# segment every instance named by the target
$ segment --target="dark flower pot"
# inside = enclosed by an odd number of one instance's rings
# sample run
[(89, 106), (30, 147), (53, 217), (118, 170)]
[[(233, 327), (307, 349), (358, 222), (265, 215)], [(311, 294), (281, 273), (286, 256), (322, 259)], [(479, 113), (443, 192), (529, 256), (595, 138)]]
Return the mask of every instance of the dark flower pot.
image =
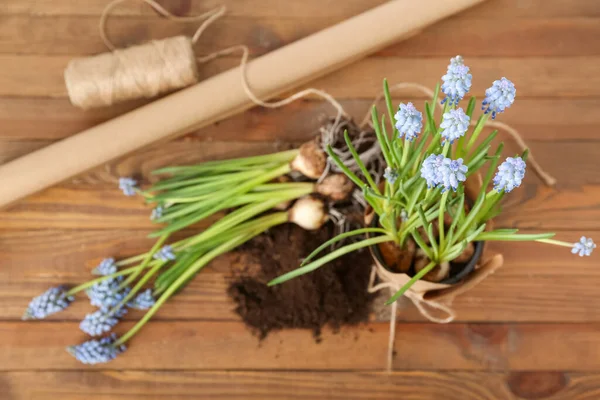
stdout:
[[(451, 285), (455, 284), (461, 281), (471, 273), (473, 272), (483, 253), (485, 242), (481, 241), (477, 242), (473, 242), (474, 248), (474, 253), (468, 262), (464, 263), (460, 263), (450, 262), (450, 272), (448, 278), (435, 283)], [(398, 273), (387, 266), (386, 262), (385, 262), (378, 245), (374, 245), (370, 247), (371, 253), (384, 268), (393, 273)], [(414, 276), (416, 272), (414, 268), (414, 260), (408, 272), (408, 276)], [(376, 214), (375, 214), (371, 223), (371, 226), (377, 226), (378, 219)]]

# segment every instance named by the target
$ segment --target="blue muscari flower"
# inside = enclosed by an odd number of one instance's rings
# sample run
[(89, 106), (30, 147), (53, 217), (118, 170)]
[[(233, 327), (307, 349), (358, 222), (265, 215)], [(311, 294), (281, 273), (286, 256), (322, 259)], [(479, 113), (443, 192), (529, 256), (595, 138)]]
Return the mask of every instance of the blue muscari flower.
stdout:
[(164, 210), (162, 206), (158, 205), (160, 206), (155, 207), (152, 211), (150, 219), (152, 220), (156, 220), (162, 217), (163, 213)]
[(151, 289), (147, 289), (140, 293), (129, 303), (128, 302), (128, 307), (141, 310), (146, 310), (150, 308), (155, 304), (155, 300)]
[(115, 346), (113, 344), (116, 339), (116, 335), (112, 334), (111, 336), (104, 337), (100, 339), (93, 339), (76, 346), (71, 346), (67, 348), (67, 351), (83, 364), (89, 364), (91, 365), (101, 363), (106, 363), (116, 358), (118, 355), (126, 350), (125, 345)]
[(23, 320), (34, 319), (43, 319), (48, 316), (63, 310), (69, 306), (72, 301), (74, 301), (74, 296), (68, 296), (64, 287), (55, 287), (48, 290), (39, 296), (33, 298), (24, 314), (22, 318)]
[(87, 289), (86, 288), (86, 293), (90, 299), (92, 305), (102, 309), (108, 310), (118, 305), (131, 290), (127, 287), (121, 290), (118, 290), (122, 280), (121, 276), (114, 278), (108, 278), (96, 283)]
[(451, 189), (456, 191), (458, 187), (458, 183), (466, 181), (466, 174), (468, 170), (467, 166), (463, 164), (463, 159), (452, 160), (449, 158), (445, 158), (442, 154), (436, 155), (433, 154), (424, 160), (421, 169), (421, 176), (426, 179), (428, 188), (438, 187), (442, 187), (442, 192)]
[(469, 68), (463, 64), (463, 60), (461, 56), (452, 57), (446, 73), (442, 78), (443, 83), (441, 89), (446, 96), (442, 101), (442, 105), (448, 100), (450, 105), (457, 104), (466, 94), (470, 90), (472, 83), (472, 76), (469, 72)]
[(516, 89), (513, 83), (505, 77), (503, 77), (499, 80), (494, 81), (492, 86), (485, 91), (486, 96), (482, 104), (482, 110), (484, 110), (485, 114), (492, 113), (492, 119), (495, 119), (496, 113), (504, 112), (504, 110), (512, 105), (515, 99), (516, 93)]
[(580, 239), (580, 241), (573, 244), (572, 253), (577, 254), (581, 257), (586, 256), (590, 256), (596, 246), (596, 245), (591, 238), (587, 238), (583, 235)]
[(136, 193), (135, 189), (138, 182), (135, 180), (131, 178), (127, 177), (121, 177), (119, 180), (119, 187), (126, 196), (134, 196)]
[(521, 157), (508, 157), (499, 167), (497, 172), (493, 180), (494, 188), (498, 193), (503, 190), (507, 193), (520, 186), (524, 177), (526, 168), (526, 164)]
[(157, 252), (154, 254), (153, 258), (158, 260), (165, 261), (171, 261), (176, 259), (176, 256), (171, 246), (170, 245), (166, 245)]
[(466, 181), (466, 174), (468, 170), (467, 166), (463, 164), (463, 159), (452, 160), (449, 158), (445, 158), (441, 171), (442, 181), (441, 179), (440, 185), (443, 187), (442, 192), (451, 189), (454, 191), (456, 191), (458, 187), (458, 183)]
[(444, 161), (444, 156), (441, 154), (438, 155), (432, 154), (424, 160), (422, 164), (421, 171), (421, 176), (426, 180), (428, 188), (432, 188), (437, 186), (441, 182), (442, 178), (440, 171)]
[(86, 315), (84, 319), (80, 324), (80, 329), (84, 332), (91, 336), (98, 336), (110, 331), (119, 321), (119, 319), (127, 313), (127, 309), (123, 307), (116, 312), (112, 313), (106, 309), (102, 309)]
[(455, 57), (451, 58), (450, 63), (448, 67), (460, 65), (464, 65), (464, 61), (462, 56), (458, 55)]
[(406, 137), (407, 140), (411, 141), (415, 139), (421, 131), (423, 123), (422, 122), (422, 113), (417, 110), (411, 102), (407, 104), (401, 103), (399, 109), (395, 115), (396, 124), (395, 125), (399, 132), (399, 138)]
[(439, 127), (443, 129), (441, 134), (444, 139), (444, 141), (447, 140), (452, 143), (457, 139), (463, 136), (466, 132), (469, 126), (470, 121), (470, 117), (466, 114), (462, 108), (452, 109), (447, 112), (443, 114), (443, 118), (442, 122)]
[(389, 167), (386, 167), (384, 173), (384, 177), (389, 183), (393, 185), (398, 178), (399, 176), (398, 172)]
[(113, 274), (117, 272), (117, 267), (115, 263), (115, 259), (113, 258), (107, 258), (103, 260), (102, 260), (100, 264), (92, 271), (93, 274), (98, 275), (104, 275), (104, 276)]

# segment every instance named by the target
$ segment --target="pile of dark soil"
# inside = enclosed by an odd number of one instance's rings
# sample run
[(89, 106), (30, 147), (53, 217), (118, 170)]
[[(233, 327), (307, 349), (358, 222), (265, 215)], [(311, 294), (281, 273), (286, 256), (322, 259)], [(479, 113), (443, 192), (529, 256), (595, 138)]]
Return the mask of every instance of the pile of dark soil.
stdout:
[(309, 232), (289, 223), (275, 228), (253, 240), (241, 248), (241, 260), (233, 272), (233, 281), (229, 288), (229, 294), (237, 304), (236, 311), (244, 321), (261, 339), (265, 337), (273, 330), (292, 328), (311, 329), (318, 340), (323, 325), (330, 325), (336, 330), (346, 324), (351, 325), (367, 321), (373, 296), (367, 290), (372, 260), (368, 251), (354, 252), (324, 266), (315, 271), (274, 287), (267, 287), (266, 282), (298, 267), (303, 258), (332, 236), (332, 229), (330, 225), (316, 232)]

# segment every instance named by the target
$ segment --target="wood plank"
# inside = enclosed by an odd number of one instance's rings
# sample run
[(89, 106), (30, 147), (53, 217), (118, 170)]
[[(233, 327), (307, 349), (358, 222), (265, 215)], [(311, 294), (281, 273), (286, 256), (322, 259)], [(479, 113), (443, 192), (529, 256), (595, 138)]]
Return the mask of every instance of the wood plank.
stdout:
[[(177, 15), (197, 15), (221, 5), (228, 6), (228, 16), (283, 17), (299, 17), (312, 18), (317, 15), (347, 18), (381, 4), (386, 0), (345, 0), (342, 8), (337, 0), (305, 0), (301, 3), (283, 3), (277, 0), (162, 0), (158, 2)], [(567, 2), (560, 0), (533, 1), (529, 0), (496, 0), (486, 2), (460, 14), (460, 18), (482, 17), (499, 19), (532, 17), (545, 18), (580, 17), (599, 17), (600, 13), (595, 0), (571, 0)], [(84, 15), (99, 16), (107, 3), (102, 0), (88, 0), (84, 3), (77, 0), (37, 0), (33, 2), (18, 0), (4, 0), (0, 5), (0, 14), (9, 15), (27, 14), (38, 15), (70, 15), (75, 16)], [(129, 15), (134, 16), (145, 15), (152, 16), (157, 15), (145, 5), (133, 1), (124, 3), (114, 10), (114, 15)]]
[[(401, 42), (380, 52), (379, 56), (439, 57), (444, 56), (448, 58), (458, 54), (469, 57), (594, 56), (600, 55), (600, 42), (587, 40), (591, 37), (600, 36), (600, 19), (587, 17), (554, 19), (518, 18), (508, 25), (505, 19), (491, 19), (487, 18), (467, 19), (457, 16), (433, 25), (409, 40)], [(108, 51), (98, 34), (98, 16), (46, 16), (21, 15), (1, 17), (0, 30), (0, 53), (14, 54), (75, 55), (91, 55)], [(341, 16), (325, 17), (318, 14), (309, 18), (298, 16), (253, 17), (249, 16), (226, 17), (213, 25), (202, 36), (195, 47), (198, 54), (207, 54), (241, 42), (248, 45), (254, 56), (261, 55), (333, 25), (343, 20)], [(167, 20), (144, 17), (116, 17), (111, 19), (107, 29), (111, 38), (117, 47), (126, 47), (144, 42), (153, 38), (163, 38), (181, 35), (192, 36), (199, 23), (177, 24)], [(520, 46), (513, 45), (520, 40)]]
[[(600, 298), (595, 281), (600, 277), (594, 257), (581, 258), (571, 255), (568, 249), (534, 243), (492, 243), (489, 250), (502, 253), (506, 264), (495, 274), (468, 293), (455, 299), (452, 305), (458, 316), (458, 321), (474, 321), (571, 322), (600, 321)], [(140, 232), (128, 231), (91, 231), (77, 232), (53, 230), (36, 232), (11, 230), (3, 235), (3, 243), (0, 247), (0, 305), (0, 320), (18, 320), (31, 299), (53, 286), (78, 284), (92, 278), (90, 271), (105, 257), (122, 258), (147, 251), (153, 243)], [(237, 321), (238, 317), (233, 312), (234, 306), (226, 292), (231, 280), (231, 269), (254, 261), (235, 252), (217, 259), (183, 291), (167, 303), (156, 316), (156, 320), (222, 320)], [(92, 310), (83, 294), (75, 303), (62, 313), (52, 316), (51, 320), (76, 321)], [(426, 321), (408, 300), (402, 300), (398, 320), (407, 321)], [(559, 239), (575, 240), (582, 234), (594, 236), (596, 232), (562, 232)], [(377, 319), (389, 318), (389, 308), (378, 307)], [(137, 321), (142, 313), (133, 311), (124, 318)], [(388, 293), (383, 291), (382, 300), (387, 299)], [(35, 253), (29, 252), (34, 247)]]
[[(474, 75), (471, 93), (481, 98), (486, 88), (495, 80), (502, 76), (506, 76), (514, 82), (517, 88), (519, 98), (528, 97), (585, 97), (598, 95), (588, 85), (600, 78), (593, 73), (600, 61), (600, 57), (572, 57), (556, 58), (552, 57), (540, 58), (535, 57), (521, 58), (469, 58), (465, 61)], [(386, 77), (390, 83), (403, 82), (417, 82), (430, 87), (434, 86), (446, 69), (448, 62), (447, 58), (419, 58), (371, 57), (311, 83), (309, 86), (319, 87), (340, 98), (369, 98), (380, 90), (382, 77)], [(571, 72), (577, 70), (577, 75)]]
[[(0, 230), (15, 229), (30, 229), (34, 230), (49, 229), (136, 229), (149, 231), (157, 227), (149, 219), (152, 207), (143, 203), (139, 198), (127, 198), (117, 189), (116, 174), (98, 173), (82, 177), (77, 183), (64, 184), (47, 190), (23, 200), (7, 209), (0, 211)], [(597, 183), (579, 187), (568, 181), (561, 181), (560, 189), (545, 188), (532, 176), (528, 176), (526, 184), (506, 198), (504, 212), (496, 220), (498, 226), (543, 231), (556, 231), (573, 229), (586, 230), (599, 230), (600, 206), (597, 199), (600, 194), (600, 187)]]
[[(0, 97), (0, 146), (3, 140), (54, 140), (67, 137), (131, 110), (145, 102), (141, 101), (86, 111), (73, 107), (65, 98), (14, 98)], [(600, 114), (596, 112), (600, 107), (600, 98), (519, 98), (509, 110), (498, 117), (499, 121), (509, 124), (520, 131), (525, 140), (554, 141), (570, 141), (584, 139), (597, 139), (596, 128), (600, 123)], [(321, 125), (327, 116), (334, 116), (334, 111), (328, 103), (318, 100), (296, 101), (275, 111), (257, 107), (216, 124), (204, 128), (198, 132), (198, 136), (225, 141), (262, 141), (273, 140), (297, 142), (307, 140)], [(357, 122), (361, 122), (371, 105), (373, 99), (344, 99), (339, 102)], [(397, 92), (395, 103), (412, 101), (419, 109), (423, 108), (424, 97), (408, 93)]]
[[(600, 76), (596, 73), (600, 65), (600, 56), (589, 57), (542, 57), (513, 58), (503, 57), (468, 58), (467, 62), (474, 74), (472, 93), (480, 97), (493, 81), (502, 76), (508, 77), (517, 85), (519, 99), (529, 97), (600, 97)], [(432, 87), (442, 77), (448, 63), (448, 57), (422, 58), (394, 57), (370, 57), (313, 82), (309, 85), (323, 89), (337, 98), (362, 98), (371, 99), (379, 92), (382, 79), (386, 76), (391, 83), (402, 82), (416, 82)], [(53, 56), (0, 54), (0, 69), (4, 72), (0, 77), (0, 96), (29, 97), (66, 97), (66, 91), (63, 80), (63, 70), (72, 56), (60, 55)], [(238, 65), (239, 58), (223, 58), (206, 64), (200, 68), (201, 80)]]
[[(196, 163), (207, 160), (239, 157), (250, 154), (264, 154), (286, 148), (292, 144), (272, 142), (224, 142), (208, 141), (201, 136), (190, 135), (182, 139), (140, 151), (118, 162), (106, 166), (66, 183), (30, 197), (5, 210), (0, 210), (0, 223), (5, 227), (40, 229), (55, 228), (91, 229), (120, 227), (147, 229), (152, 226), (146, 217), (151, 209), (139, 200), (123, 197), (117, 189), (117, 177), (132, 175), (147, 182), (152, 170), (166, 165)], [(557, 188), (543, 187), (531, 171), (526, 175), (524, 186), (507, 197), (505, 211), (497, 221), (501, 226), (540, 229), (577, 229), (598, 230), (599, 210), (598, 197), (600, 177), (597, 173), (600, 163), (597, 157), (599, 142), (593, 141), (562, 142), (558, 141), (548, 142), (528, 141), (537, 160), (559, 181)], [(0, 142), (0, 160), (7, 161), (32, 150), (31, 145), (43, 147), (42, 140), (17, 145), (12, 142)], [(512, 142), (507, 142), (505, 154), (509, 155), (519, 151)]]
[(543, 399), (548, 400), (588, 400), (600, 390), (600, 375), (594, 372), (586, 373), (534, 371), (517, 373), (491, 372), (443, 372), (413, 371), (385, 373), (381, 372), (227, 371), (62, 371), (40, 372), (12, 372), (0, 374), (0, 387), (7, 396), (6, 400), (53, 400), (57, 398), (68, 400), (84, 398), (96, 400), (109, 400), (124, 396), (128, 399), (161, 400), (166, 398), (223, 399), (361, 399), (365, 400), (382, 399), (394, 399), (495, 400)]
[[(108, 368), (120, 370), (132, 369), (149, 370), (155, 369), (176, 370), (194, 369), (261, 370), (382, 370), (385, 364), (388, 333), (388, 323), (376, 323), (344, 328), (338, 334), (325, 329), (320, 343), (315, 343), (312, 333), (300, 330), (287, 330), (274, 333), (261, 342), (251, 335), (241, 322), (154, 321), (147, 324), (131, 343), (127, 352), (109, 364)], [(562, 370), (577, 371), (594, 371), (600, 369), (600, 323), (564, 324), (436, 324), (408, 323), (398, 326), (395, 344), (394, 369), (401, 370), (529, 371), (533, 370), (552, 371)], [(77, 330), (77, 322), (42, 322), (36, 323), (0, 322), (0, 371), (51, 370), (55, 371), (81, 369), (81, 365), (65, 351), (65, 347), (86, 340), (85, 335)], [(120, 333), (129, 328), (131, 324), (125, 323), (117, 328)], [(106, 369), (108, 365), (98, 365), (89, 369)]]

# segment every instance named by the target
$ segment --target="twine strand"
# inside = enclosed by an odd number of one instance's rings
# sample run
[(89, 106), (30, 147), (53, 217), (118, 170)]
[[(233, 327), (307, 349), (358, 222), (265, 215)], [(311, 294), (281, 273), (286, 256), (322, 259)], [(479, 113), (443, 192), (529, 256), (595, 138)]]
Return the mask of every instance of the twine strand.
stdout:
[[(455, 312), (448, 306), (432, 300), (426, 300), (420, 295), (409, 289), (405, 292), (405, 296), (410, 299), (417, 308), (420, 314), (432, 322), (444, 324), (452, 322), (456, 316)], [(396, 293), (403, 285), (398, 281), (392, 273), (384, 270), (381, 266), (374, 264), (371, 269), (368, 287), (367, 289), (369, 293), (374, 293), (387, 288), (390, 292), (390, 296)], [(391, 311), (386, 362), (386, 372), (391, 373), (393, 365), (393, 356), (395, 337), (398, 300), (391, 304)], [(428, 306), (434, 309), (442, 311), (447, 314), (447, 318), (439, 318), (432, 315), (424, 306)], [(381, 282), (375, 286), (375, 280), (376, 276)]]
[[(192, 37), (192, 43), (196, 43), (202, 33), (210, 24), (223, 15), (226, 11), (226, 6), (222, 6), (199, 15), (195, 16), (176, 16), (167, 10), (154, 0), (137, 0), (147, 4), (162, 16), (169, 20), (181, 23), (190, 22), (195, 22), (207, 19), (196, 31)], [(117, 6), (129, 0), (114, 0), (105, 7), (101, 15), (99, 23), (99, 31), (101, 39), (109, 50), (116, 50), (116, 46), (108, 39), (106, 28), (106, 22), (112, 10)]]
[[(528, 147), (520, 133), (509, 125), (501, 122), (487, 120), (484, 126), (491, 127), (506, 132), (514, 139), (521, 152), (525, 151)], [(534, 157), (530, 150), (527, 161), (532, 168), (534, 172), (543, 183), (547, 186), (553, 186), (558, 182), (555, 178), (543, 169)], [(416, 89), (428, 97), (433, 98), (435, 93), (425, 86), (418, 83), (410, 82), (403, 82), (390, 87), (390, 92), (408, 88)], [(361, 123), (361, 127), (367, 125), (372, 126), (370, 109), (378, 104), (384, 97), (384, 93), (382, 90), (375, 98), (373, 102)], [(438, 101), (437, 105), (439, 109), (443, 111), (444, 107)], [(478, 123), (471, 120), (470, 125), (474, 126)]]
[[(277, 102), (266, 102), (258, 98), (254, 93), (250, 87), (247, 76), (247, 68), (249, 53), (249, 48), (245, 45), (237, 45), (220, 50), (203, 57), (197, 58), (198, 62), (203, 63), (219, 57), (242, 51), (242, 55), (240, 63), (241, 75), (241, 83), (245, 93), (250, 100), (255, 104), (267, 108), (274, 109), (282, 107), (309, 95), (315, 95), (320, 97), (332, 105), (336, 111), (336, 116), (333, 123), (328, 131), (322, 132), (321, 138), (324, 145), (333, 140), (341, 121), (345, 117), (350, 118), (349, 115), (335, 98), (328, 93), (322, 90), (314, 88), (305, 89)], [(330, 166), (331, 161), (328, 157), (325, 170), (317, 182), (321, 182), (329, 173), (331, 169)]]

